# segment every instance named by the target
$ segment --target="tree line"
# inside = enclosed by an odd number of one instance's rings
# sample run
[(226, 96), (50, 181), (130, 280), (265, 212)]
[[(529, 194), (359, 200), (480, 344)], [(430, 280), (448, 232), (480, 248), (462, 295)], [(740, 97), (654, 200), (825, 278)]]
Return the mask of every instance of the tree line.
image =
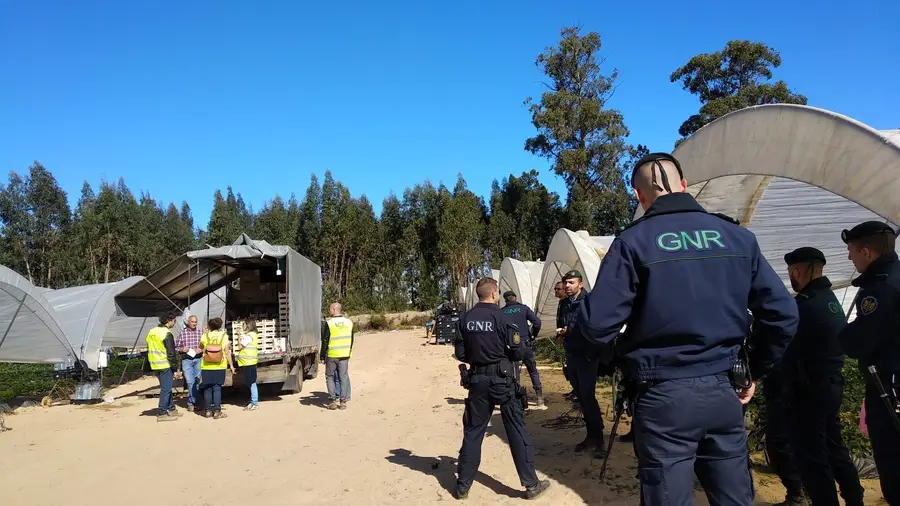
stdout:
[[(115, 183), (103, 181), (96, 188), (85, 182), (74, 210), (50, 170), (35, 161), (24, 174), (12, 171), (6, 184), (0, 187), (0, 262), (41, 286), (53, 288), (116, 281), (132, 275), (145, 275), (188, 250), (229, 244), (243, 232), (274, 244), (288, 245), (322, 266), (325, 300), (341, 300), (349, 310), (397, 311), (412, 307), (426, 309), (458, 293), (458, 288), (499, 265), (504, 257), (532, 260), (542, 259), (557, 228), (564, 227), (605, 236), (631, 220), (636, 204), (627, 185), (631, 164), (649, 149), (628, 143), (629, 132), (623, 114), (609, 104), (618, 83), (617, 71), (605, 69), (599, 34), (574, 27), (562, 29), (560, 41), (539, 54), (535, 62), (547, 77), (541, 97), (525, 99), (536, 134), (523, 142), (526, 150), (550, 161), (551, 169), (566, 182), (566, 198), (545, 188), (534, 169), (494, 181), (489, 196), (472, 193), (461, 174), (451, 186), (426, 180), (385, 198), (378, 216), (366, 196), (353, 197), (349, 188), (326, 172), (321, 182), (313, 175), (303, 197), (276, 195), (255, 212), (232, 186), (214, 193), (211, 217), (204, 228), (195, 223), (189, 203), (162, 203), (145, 191), (135, 195), (121, 178)], [(806, 98), (791, 91), (783, 81), (771, 82), (773, 69), (782, 64), (778, 52), (762, 43), (731, 40), (722, 51), (694, 56), (669, 78), (700, 99), (701, 107), (678, 130), (685, 137), (716, 118), (747, 106), (781, 102), (806, 104)]]

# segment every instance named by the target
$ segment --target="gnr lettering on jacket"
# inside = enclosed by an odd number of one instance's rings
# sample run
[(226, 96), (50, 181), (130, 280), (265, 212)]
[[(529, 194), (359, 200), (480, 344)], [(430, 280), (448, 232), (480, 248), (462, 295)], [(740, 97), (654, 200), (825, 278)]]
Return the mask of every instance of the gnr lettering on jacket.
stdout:
[(715, 247), (721, 249), (727, 249), (722, 241), (721, 232), (714, 230), (693, 230), (695, 231), (666, 232), (659, 234), (656, 239), (656, 244), (660, 250), (668, 252), (673, 252), (693, 250), (698, 251), (709, 250)]
[(492, 321), (484, 321), (470, 320), (466, 322), (466, 329), (473, 332), (477, 331), (486, 332), (493, 332), (494, 330)]

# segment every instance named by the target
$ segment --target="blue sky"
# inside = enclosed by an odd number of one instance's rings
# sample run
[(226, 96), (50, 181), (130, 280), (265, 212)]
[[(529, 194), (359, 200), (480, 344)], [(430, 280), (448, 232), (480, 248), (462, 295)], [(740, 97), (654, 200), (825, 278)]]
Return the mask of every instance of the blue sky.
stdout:
[(75, 203), (84, 179), (94, 185), (123, 176), (136, 195), (143, 189), (159, 200), (191, 203), (197, 224), (205, 228), (215, 190), (231, 184), (257, 209), (276, 194), (303, 196), (312, 172), (321, 176), (327, 168), (357, 196), (366, 193), (379, 212), (384, 196), (426, 179), (452, 186), (459, 171), (477, 193), (488, 194), (492, 180), (536, 167), (549, 187), (564, 194), (562, 180), (549, 172), (547, 162), (523, 151), (524, 140), (535, 133), (522, 99), (540, 94), (542, 77), (533, 60), (545, 46), (557, 43), (561, 26), (576, 24), (601, 34), (608, 68), (619, 68), (622, 82), (611, 104), (623, 112), (633, 143), (647, 144), (651, 150), (671, 150), (680, 123), (699, 108), (697, 100), (667, 79), (672, 71), (697, 53), (718, 51), (730, 39), (760, 40), (781, 51), (783, 63), (774, 76), (809, 97), (809, 104), (844, 113), (880, 129), (900, 128), (900, 2), (893, 0), (760, 2), (733, 5), (743, 13), (723, 13), (723, 2), (499, 1), (334, 2), (197, 0), (188, 2), (96, 1), (0, 1), (0, 170), (24, 172), (35, 158), (50, 169)]

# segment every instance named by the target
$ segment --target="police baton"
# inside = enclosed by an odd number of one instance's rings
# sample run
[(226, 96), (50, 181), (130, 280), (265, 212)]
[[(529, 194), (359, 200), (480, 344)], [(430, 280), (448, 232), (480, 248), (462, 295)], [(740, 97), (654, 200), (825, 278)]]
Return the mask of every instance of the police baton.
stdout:
[(879, 396), (883, 401), (887, 410), (889, 418), (890, 418), (898, 435), (900, 435), (900, 418), (898, 418), (897, 407), (891, 399), (879, 376), (878, 377), (876, 366), (872, 365), (868, 367), (868, 371), (873, 378), (879, 392)]

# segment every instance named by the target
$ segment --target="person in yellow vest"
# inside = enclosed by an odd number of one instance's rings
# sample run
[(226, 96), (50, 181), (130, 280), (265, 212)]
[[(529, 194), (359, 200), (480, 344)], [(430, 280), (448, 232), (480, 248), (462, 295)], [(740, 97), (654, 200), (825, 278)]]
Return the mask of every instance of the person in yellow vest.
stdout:
[(256, 320), (251, 320), (244, 321), (243, 326), (244, 333), (241, 340), (237, 358), (238, 365), (243, 375), (244, 380), (250, 391), (250, 404), (243, 409), (253, 411), (258, 409), (258, 396), (257, 375), (258, 351), (259, 339)]
[(175, 341), (171, 329), (175, 323), (177, 314), (168, 313), (159, 317), (159, 325), (150, 330), (146, 337), (146, 341), (148, 352), (148, 359), (151, 369), (158, 377), (160, 388), (157, 421), (175, 421), (181, 414), (175, 408), (173, 392), (173, 384), (174, 374), (177, 368)]
[(224, 385), (228, 368), (235, 373), (226, 332), (222, 330), (223, 322), (221, 318), (214, 318), (208, 321), (208, 330), (203, 335), (200, 342), (203, 352), (201, 363), (201, 377), (206, 405), (206, 417), (215, 419), (226, 418), (225, 414), (221, 412), (221, 402), (222, 386)]
[[(325, 343), (326, 353), (326, 384), (329, 397), (331, 401), (327, 407), (329, 409), (346, 409), (350, 396), (350, 384), (348, 369), (355, 331), (352, 321), (342, 315), (342, 306), (338, 303), (331, 303), (329, 310), (330, 316), (326, 321), (329, 328), (329, 337)], [(340, 395), (336, 394), (334, 374), (338, 374), (341, 387)]]

